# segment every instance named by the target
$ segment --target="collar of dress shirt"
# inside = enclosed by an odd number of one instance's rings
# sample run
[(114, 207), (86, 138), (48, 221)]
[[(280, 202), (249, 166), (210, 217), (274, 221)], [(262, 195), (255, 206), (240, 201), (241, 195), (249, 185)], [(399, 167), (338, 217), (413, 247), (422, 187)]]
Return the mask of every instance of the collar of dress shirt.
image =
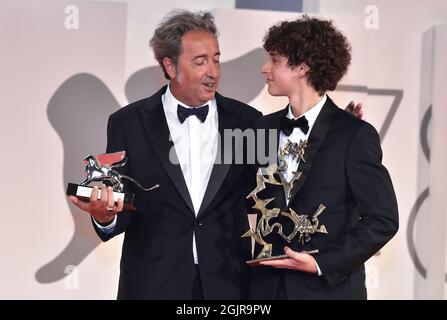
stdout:
[[(168, 85), (165, 93), (162, 97), (162, 101), (166, 116), (170, 121), (175, 121), (173, 122), (181, 125), (177, 115), (177, 107), (179, 104), (187, 108), (191, 108), (191, 107), (180, 101), (176, 99), (170, 90), (170, 86)], [(217, 107), (216, 101), (217, 100), (213, 99), (203, 104), (203, 106), (208, 104), (209, 108), (209, 113), (207, 119)], [(187, 123), (185, 121), (183, 124)]]
[[(306, 118), (308, 122), (309, 128), (309, 133), (313, 126), (318, 116), (327, 99), (327, 95), (325, 94), (318, 103), (306, 112), (303, 114)], [(287, 118), (292, 119), (299, 119), (294, 117), (291, 108), (290, 103), (288, 107), (288, 112), (286, 116)]]

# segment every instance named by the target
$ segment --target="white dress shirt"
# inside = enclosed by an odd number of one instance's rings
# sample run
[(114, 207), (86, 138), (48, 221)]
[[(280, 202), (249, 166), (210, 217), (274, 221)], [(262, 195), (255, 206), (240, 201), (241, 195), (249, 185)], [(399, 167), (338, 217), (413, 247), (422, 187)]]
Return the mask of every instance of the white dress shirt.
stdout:
[[(209, 110), (206, 120), (202, 123), (196, 116), (189, 116), (182, 125), (179, 120), (177, 114), (177, 105), (179, 104), (189, 109), (190, 107), (176, 99), (172, 94), (168, 86), (166, 93), (162, 97), (163, 106), (171, 136), (183, 175), (193, 204), (194, 209), (196, 216), (199, 211), (209, 180), (216, 157), (218, 144), (218, 120), (217, 105), (215, 99), (208, 101)], [(193, 252), (194, 262), (198, 264), (198, 258), (195, 240), (195, 236), (193, 233)]]
[[(218, 120), (217, 105), (215, 99), (211, 100), (204, 104), (209, 106), (209, 111), (205, 121), (203, 123), (195, 116), (189, 116), (182, 124), (179, 120), (177, 114), (177, 106), (179, 104), (189, 109), (191, 107), (177, 100), (172, 94), (168, 85), (166, 92), (161, 98), (170, 134), (170, 139), (173, 141), (175, 150), (192, 202), (196, 217), (199, 211), (209, 180), (216, 157), (218, 146)], [(95, 221), (96, 225), (105, 233), (111, 233), (116, 223), (116, 216), (114, 220), (110, 225), (105, 227), (101, 226)], [(196, 264), (198, 263), (198, 258), (195, 240), (195, 236), (193, 233), (193, 257)]]

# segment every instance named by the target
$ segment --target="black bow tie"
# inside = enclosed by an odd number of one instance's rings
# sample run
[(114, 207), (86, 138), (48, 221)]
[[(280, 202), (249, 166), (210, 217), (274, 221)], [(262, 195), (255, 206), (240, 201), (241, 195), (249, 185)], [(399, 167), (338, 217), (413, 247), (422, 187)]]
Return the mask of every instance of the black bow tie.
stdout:
[(203, 123), (205, 120), (207, 116), (209, 108), (209, 106), (207, 105), (201, 107), (191, 108), (187, 108), (180, 105), (178, 105), (177, 108), (177, 112), (178, 118), (181, 123), (185, 123), (184, 122), (189, 116), (194, 115)]
[(301, 131), (305, 134), (307, 134), (309, 127), (307, 119), (303, 116), (295, 120), (287, 118), (286, 116), (283, 116), (280, 121), (280, 128), (285, 135), (288, 136), (292, 133), (293, 129), (297, 127), (301, 129)]

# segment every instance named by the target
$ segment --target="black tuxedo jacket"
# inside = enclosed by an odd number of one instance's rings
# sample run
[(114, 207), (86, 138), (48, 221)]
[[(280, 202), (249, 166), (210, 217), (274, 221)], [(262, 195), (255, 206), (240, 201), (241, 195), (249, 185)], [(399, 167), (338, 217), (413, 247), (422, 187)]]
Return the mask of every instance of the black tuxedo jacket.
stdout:
[[(118, 299), (191, 299), (194, 268), (192, 250), (193, 230), (195, 234), (203, 291), (205, 299), (239, 299), (247, 297), (248, 277), (245, 261), (251, 257), (249, 239), (241, 239), (241, 234), (248, 229), (245, 197), (254, 174), (255, 166), (220, 164), (214, 165), (206, 192), (197, 217), (195, 216), (192, 203), (180, 166), (169, 161), (169, 152), (175, 152), (169, 137), (169, 132), (160, 96), (166, 91), (166, 86), (152, 96), (124, 107), (110, 116), (108, 124), (108, 136), (107, 153), (125, 150), (128, 160), (124, 173), (139, 181), (142, 185), (147, 187), (158, 183), (160, 187), (148, 193), (135, 188), (137, 212), (125, 211), (119, 214), (113, 234), (105, 235), (95, 227), (100, 238), (105, 241), (125, 231), (121, 260)], [(216, 94), (218, 117), (218, 128), (221, 134), (224, 129), (239, 129), (253, 128), (255, 120), (261, 115), (258, 111), (240, 102)]]
[[(282, 186), (268, 185), (264, 198), (275, 197), (275, 202), (270, 206), (280, 208), (284, 211), (291, 207), (297, 214), (312, 216), (322, 203), (326, 208), (319, 218), (320, 225), (326, 226), (328, 234), (314, 233), (310, 241), (301, 246), (296, 237), (288, 246), (298, 251), (318, 249), (320, 253), (314, 256), (324, 276), (296, 271), (266, 267), (254, 267), (251, 272), (250, 291), (250, 299), (274, 299), (280, 277), (284, 277), (286, 291), (288, 299), (366, 299), (364, 262), (386, 244), (398, 230), (398, 212), (396, 199), (391, 180), (386, 168), (381, 164), (382, 156), (379, 137), (375, 129), (369, 124), (340, 109), (328, 98), (319, 115), (310, 134), (304, 156), (306, 162), (300, 161), (298, 171), (302, 171), (302, 176), (295, 183), (291, 193), (291, 198), (287, 207)], [(259, 122), (258, 127), (264, 129), (278, 129), (281, 117), (287, 113), (287, 109), (263, 117)], [(286, 243), (277, 235), (271, 235), (269, 240), (273, 245), (275, 255), (284, 254), (283, 248)], [(286, 232), (290, 233), (291, 229), (290, 219), (282, 219)], [(255, 256), (259, 253), (260, 247), (256, 245)]]

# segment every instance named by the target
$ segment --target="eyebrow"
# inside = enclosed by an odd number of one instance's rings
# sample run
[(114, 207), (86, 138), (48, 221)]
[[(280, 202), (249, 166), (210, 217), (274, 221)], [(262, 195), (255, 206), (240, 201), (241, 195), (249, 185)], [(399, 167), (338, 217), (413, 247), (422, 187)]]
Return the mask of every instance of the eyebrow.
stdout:
[[(205, 54), (201, 54), (203, 55), (198, 55), (192, 58), (192, 60), (195, 60), (199, 58), (207, 58), (207, 55)], [(220, 56), (221, 54), (220, 52), (216, 52), (218, 53), (214, 54), (214, 56)]]

